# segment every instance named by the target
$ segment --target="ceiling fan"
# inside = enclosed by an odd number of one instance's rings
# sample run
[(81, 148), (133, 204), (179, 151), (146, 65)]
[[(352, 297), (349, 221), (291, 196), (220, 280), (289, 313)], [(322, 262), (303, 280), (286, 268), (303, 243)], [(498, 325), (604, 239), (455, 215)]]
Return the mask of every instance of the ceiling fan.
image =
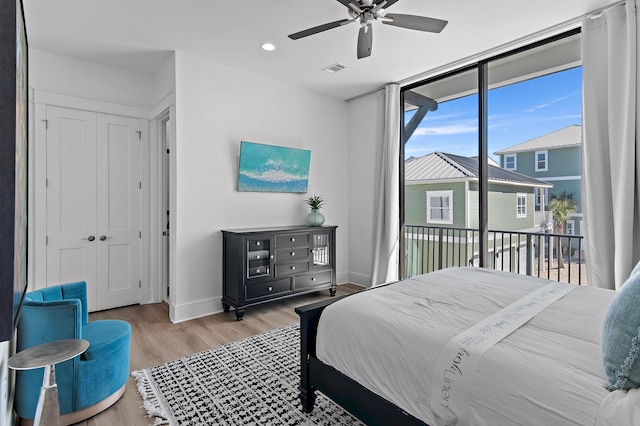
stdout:
[(439, 33), (447, 25), (448, 21), (421, 16), (402, 14), (386, 13), (386, 9), (400, 0), (337, 0), (347, 7), (350, 19), (344, 19), (328, 23), (314, 27), (289, 35), (288, 37), (295, 40), (358, 21), (360, 22), (361, 27), (359, 31), (357, 50), (358, 59), (364, 58), (370, 56), (372, 47), (372, 23), (378, 19), (384, 24), (421, 31)]

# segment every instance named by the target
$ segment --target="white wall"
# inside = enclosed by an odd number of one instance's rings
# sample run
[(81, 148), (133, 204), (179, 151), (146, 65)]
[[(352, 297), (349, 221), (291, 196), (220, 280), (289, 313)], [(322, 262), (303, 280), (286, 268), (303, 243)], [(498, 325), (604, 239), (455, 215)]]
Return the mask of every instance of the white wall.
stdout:
[(175, 54), (173, 53), (167, 56), (167, 57), (159, 69), (158, 69), (153, 77), (152, 83), (153, 91), (153, 101), (152, 105), (156, 106), (170, 93), (175, 93)]
[(153, 106), (158, 96), (155, 92), (154, 79), (144, 75), (72, 58), (36, 49), (29, 48), (29, 85), (34, 88), (55, 91), (67, 94), (140, 106)]
[(379, 91), (348, 101), (348, 141), (349, 149), (348, 153), (349, 171), (348, 183), (349, 203), (349, 282), (370, 287), (373, 269), (374, 245), (374, 227), (376, 219), (379, 171), (382, 152), (382, 129), (384, 121), (384, 91)]
[(176, 52), (176, 145), (174, 149), (176, 166), (176, 197), (172, 210), (177, 254), (173, 273), (171, 309), (172, 320), (177, 321), (221, 311), (222, 283), (222, 240), (220, 229), (304, 224), (308, 210), (303, 202), (304, 194), (266, 193), (242, 193), (236, 191), (239, 145), (243, 140), (312, 150), (308, 193), (323, 195), (328, 202), (323, 210), (327, 224), (337, 225), (337, 282), (348, 281), (348, 169), (350, 165), (347, 159), (347, 107), (344, 102), (275, 80), (233, 69)]
[(35, 88), (126, 104), (153, 107), (173, 91), (175, 102), (174, 196), (172, 202), (172, 243), (175, 248), (172, 266), (171, 316), (174, 322), (221, 311), (222, 277), (221, 229), (261, 226), (272, 226), (304, 223), (307, 209), (303, 202), (304, 194), (240, 193), (236, 191), (238, 153), (240, 140), (302, 148), (312, 150), (309, 192), (323, 195), (328, 202), (323, 210), (329, 224), (338, 225), (337, 244), (337, 282), (348, 282), (348, 214), (347, 103), (308, 90), (254, 74), (239, 71), (178, 53), (170, 56), (153, 78), (39, 50), (33, 48), (30, 52), (30, 85)]

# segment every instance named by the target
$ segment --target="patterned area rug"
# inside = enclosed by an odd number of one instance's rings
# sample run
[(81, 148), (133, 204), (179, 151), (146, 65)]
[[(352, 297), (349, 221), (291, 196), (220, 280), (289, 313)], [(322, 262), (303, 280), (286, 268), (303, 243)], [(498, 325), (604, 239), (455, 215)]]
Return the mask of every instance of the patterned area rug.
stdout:
[(144, 401), (144, 406), (149, 416), (156, 416), (156, 424), (186, 425), (362, 425), (359, 421), (322, 394), (318, 393), (314, 410), (310, 415), (303, 412), (298, 397), (299, 373), (299, 326), (294, 324), (161, 365), (132, 373), (138, 383), (138, 389)]

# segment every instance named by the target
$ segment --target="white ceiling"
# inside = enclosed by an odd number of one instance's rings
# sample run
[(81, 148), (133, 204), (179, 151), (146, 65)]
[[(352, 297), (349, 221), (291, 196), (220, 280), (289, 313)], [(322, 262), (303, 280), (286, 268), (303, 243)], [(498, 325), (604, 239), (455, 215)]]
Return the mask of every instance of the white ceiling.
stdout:
[[(341, 99), (348, 99), (381, 87), (386, 83), (400, 81), (495, 48), (510, 42), (562, 24), (617, 2), (612, 0), (401, 0), (389, 8), (388, 12), (419, 15), (448, 20), (449, 24), (439, 35), (384, 25), (380, 22), (374, 23), (372, 55), (359, 61), (356, 57), (356, 45), (359, 25), (355, 23), (294, 41), (286, 35), (311, 27), (348, 17), (345, 6), (334, 0), (23, 0), (29, 46), (35, 48), (145, 74), (153, 74), (171, 51), (178, 51), (244, 70), (296, 84)], [(343, 64), (347, 68), (333, 75), (321, 70), (335, 63)], [(267, 40), (278, 46), (274, 52), (265, 52), (259, 46)]]

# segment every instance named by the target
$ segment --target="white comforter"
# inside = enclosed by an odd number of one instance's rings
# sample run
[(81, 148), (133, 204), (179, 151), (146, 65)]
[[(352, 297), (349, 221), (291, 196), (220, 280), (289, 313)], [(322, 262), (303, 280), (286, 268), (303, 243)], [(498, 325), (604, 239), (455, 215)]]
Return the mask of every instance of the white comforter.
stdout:
[[(339, 301), (326, 308), (319, 323), (317, 341), (317, 357), (429, 425), (436, 425), (430, 407), (431, 379), (440, 351), (451, 338), (534, 290), (546, 285), (548, 281), (504, 272), (475, 268), (450, 268), (354, 295)], [(602, 386), (605, 382), (600, 349), (602, 319), (615, 292), (581, 286), (553, 304), (523, 326), (487, 351), (477, 367), (472, 386), (469, 411), (472, 425), (625, 425), (639, 417), (640, 393), (617, 391), (611, 394)]]

